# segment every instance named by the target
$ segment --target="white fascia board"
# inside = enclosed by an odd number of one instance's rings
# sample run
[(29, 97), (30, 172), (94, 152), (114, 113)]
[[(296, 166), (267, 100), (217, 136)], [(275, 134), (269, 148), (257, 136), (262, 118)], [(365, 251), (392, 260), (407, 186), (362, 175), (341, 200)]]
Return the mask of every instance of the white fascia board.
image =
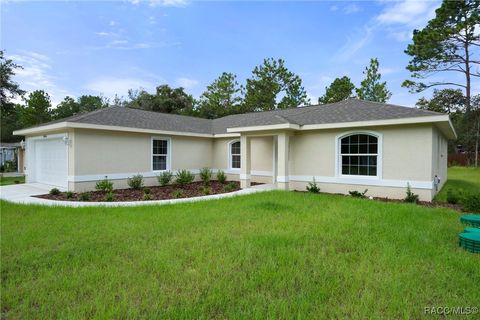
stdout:
[(24, 136), (38, 134), (46, 132), (53, 131), (61, 129), (65, 129), (68, 127), (67, 122), (61, 122), (53, 124), (32, 128), (22, 129), (13, 131), (13, 135)]
[(286, 123), (282, 124), (269, 125), (257, 126), (240, 127), (232, 128), (227, 128), (227, 132), (230, 133), (234, 133), (249, 132), (258, 131), (279, 130), (299, 130), (300, 126), (296, 124)]

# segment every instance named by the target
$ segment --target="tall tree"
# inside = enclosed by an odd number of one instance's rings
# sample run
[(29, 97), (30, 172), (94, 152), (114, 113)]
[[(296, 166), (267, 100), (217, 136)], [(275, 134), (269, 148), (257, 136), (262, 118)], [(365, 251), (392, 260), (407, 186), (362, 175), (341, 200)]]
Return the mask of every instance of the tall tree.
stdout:
[(293, 108), (310, 103), (305, 90), (302, 85), (302, 81), (300, 77), (287, 69), (283, 59), (276, 60), (272, 58), (264, 59), (262, 66), (256, 66), (252, 72), (252, 77), (247, 80), (245, 102), (243, 107), (244, 111), (263, 111), (279, 109)]
[(389, 100), (391, 96), (391, 92), (387, 88), (386, 82), (381, 82), (381, 75), (379, 72), (379, 62), (377, 58), (372, 58), (370, 61), (370, 66), (365, 68), (364, 74), (365, 78), (361, 83), (360, 87), (356, 89), (357, 95), (359, 99), (370, 101), (380, 102), (384, 103)]
[(416, 105), (420, 109), (438, 112), (451, 114), (456, 113), (460, 113), (464, 112), (466, 103), (466, 99), (463, 93), (460, 89), (450, 89), (436, 90), (435, 88), (432, 99), (428, 100), (429, 99), (423, 98), (419, 99)]
[(21, 127), (19, 116), (19, 108), (16, 104), (12, 102), (12, 99), (23, 96), (25, 91), (20, 89), (20, 85), (13, 80), (16, 70), (23, 68), (16, 64), (10, 59), (5, 58), (4, 52), (0, 50), (0, 114), (1, 122), (0, 120), (1, 136), (0, 141), (5, 142), (17, 141), (21, 138), (12, 136), (13, 131)]
[(330, 86), (325, 88), (325, 94), (317, 100), (320, 105), (321, 104), (333, 103), (345, 100), (352, 97), (355, 86), (351, 81), (349, 77), (345, 76), (341, 78), (336, 78), (330, 85)]
[[(479, 58), (473, 54), (474, 47), (480, 46), (480, 33), (476, 30), (480, 23), (480, 0), (464, 0), (452, 1), (444, 0), (441, 7), (437, 9), (435, 18), (429, 21), (426, 27), (421, 30), (414, 30), (413, 37), (413, 43), (408, 45), (405, 53), (412, 57), (406, 68), (411, 72), (411, 76), (417, 80), (405, 80), (402, 86), (410, 88), (412, 92), (420, 92), (430, 87), (445, 85), (457, 86), (465, 89), (466, 103), (466, 112), (470, 112), (471, 88), (471, 77), (480, 77), (480, 72), (474, 70), (473, 66), (480, 64)], [(427, 83), (421, 81), (440, 72), (451, 72), (463, 74), (465, 81), (456, 82), (453, 77), (447, 77), (446, 80)]]
[(238, 113), (243, 100), (242, 95), (242, 88), (238, 83), (234, 74), (224, 72), (212, 83), (208, 86), (206, 90), (201, 96), (198, 102), (198, 112), (201, 117), (212, 119), (218, 118), (229, 114)]
[(53, 119), (60, 119), (72, 116), (81, 113), (88, 112), (103, 108), (108, 107), (108, 101), (104, 98), (100, 96), (82, 95), (76, 100), (73, 98), (68, 96), (64, 98), (64, 100), (58, 104), (56, 108), (52, 110), (52, 115)]
[(188, 115), (193, 115), (194, 97), (186, 93), (182, 87), (176, 88), (172, 88), (167, 85), (161, 85), (156, 88), (155, 94), (151, 94), (143, 90), (137, 91), (129, 90), (129, 97), (130, 101), (125, 104), (129, 107), (142, 109), (152, 111)]
[(22, 123), (24, 127), (28, 127), (38, 125), (47, 122), (51, 120), (51, 107), (50, 96), (45, 91), (41, 90), (37, 90), (32, 92), (31, 92), (25, 101), (25, 107), (22, 112)]

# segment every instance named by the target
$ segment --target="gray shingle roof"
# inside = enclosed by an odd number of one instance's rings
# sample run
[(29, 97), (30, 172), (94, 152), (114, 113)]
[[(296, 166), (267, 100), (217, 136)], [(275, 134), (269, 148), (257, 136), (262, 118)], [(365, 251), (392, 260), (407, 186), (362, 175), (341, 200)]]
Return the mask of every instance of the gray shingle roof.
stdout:
[(161, 113), (121, 107), (113, 107), (97, 110), (89, 113), (76, 115), (68, 118), (55, 121), (60, 122), (66, 121), (71, 122), (102, 125), (117, 126), (146, 129), (173, 131), (190, 133), (215, 134), (227, 133), (227, 128), (281, 124), (290, 123), (299, 125), (316, 124), (325, 124), (406, 118), (443, 115), (440, 113), (400, 106), (353, 99), (350, 99), (337, 103), (271, 111), (232, 115), (212, 120), (193, 117)]

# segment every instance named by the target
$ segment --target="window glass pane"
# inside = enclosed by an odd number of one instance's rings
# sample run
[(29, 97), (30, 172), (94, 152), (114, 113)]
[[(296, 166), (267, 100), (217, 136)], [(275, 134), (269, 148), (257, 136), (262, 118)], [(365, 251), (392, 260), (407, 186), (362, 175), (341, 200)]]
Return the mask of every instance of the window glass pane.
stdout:
[(232, 168), (240, 168), (241, 160), (241, 156), (239, 155), (232, 155)]
[(353, 154), (358, 154), (358, 144), (351, 144), (350, 147), (350, 153)]
[(353, 175), (358, 175), (358, 166), (352, 165), (350, 167), (350, 174)]
[(377, 137), (369, 135), (368, 138), (370, 144), (373, 143), (375, 143), (376, 144), (378, 139), (377, 138)]
[[(352, 175), (375, 176), (377, 172), (376, 166), (377, 162), (378, 141), (377, 137), (364, 134), (358, 134), (349, 136), (341, 139), (341, 147), (340, 151), (341, 155), (342, 174), (347, 175)], [(360, 154), (365, 154), (362, 156), (358, 155)], [(367, 154), (375, 154), (371, 156)]]
[(376, 166), (377, 162), (377, 156), (369, 156), (369, 165), (371, 165)]
[(370, 166), (369, 169), (369, 175), (372, 176), (376, 176), (377, 174), (377, 170), (376, 166)]
[(360, 143), (364, 143), (364, 144), (368, 143), (368, 135), (360, 135), (359, 140)]
[(164, 155), (168, 153), (167, 147), (168, 143), (167, 140), (153, 140), (153, 154), (164, 154)]
[(364, 154), (368, 153), (368, 149), (367, 146), (369, 145), (365, 144), (360, 144), (359, 147), (359, 153)]
[(347, 175), (349, 174), (349, 167), (348, 165), (344, 165), (343, 167), (342, 165), (342, 174)]
[(368, 166), (359, 166), (359, 175), (368, 175)]
[(342, 164), (344, 165), (348, 165), (349, 163), (349, 158), (351, 157), (347, 156), (343, 156), (342, 159)]
[(153, 156), (153, 170), (166, 170), (167, 166), (166, 167), (167, 160), (166, 156)]
[(342, 137), (341, 142), (343, 144), (349, 144), (350, 140), (350, 136), (348, 136), (343, 138)]
[(350, 156), (350, 164), (354, 165), (358, 165), (358, 160), (359, 162), (358, 158), (360, 157), (354, 156)]
[(367, 149), (369, 149), (368, 153), (375, 153), (376, 155), (377, 151), (377, 144), (369, 144), (369, 148)]
[(341, 152), (342, 154), (346, 154), (349, 153), (349, 145), (346, 145), (342, 144), (341, 147)]
[(350, 143), (353, 144), (358, 144), (359, 140), (359, 135), (353, 135), (351, 136), (350, 137)]
[(240, 154), (240, 142), (236, 142), (231, 144), (231, 154)]
[(368, 164), (369, 159), (368, 158), (370, 157), (366, 156), (360, 156), (359, 159), (359, 164), (365, 166), (369, 165)]

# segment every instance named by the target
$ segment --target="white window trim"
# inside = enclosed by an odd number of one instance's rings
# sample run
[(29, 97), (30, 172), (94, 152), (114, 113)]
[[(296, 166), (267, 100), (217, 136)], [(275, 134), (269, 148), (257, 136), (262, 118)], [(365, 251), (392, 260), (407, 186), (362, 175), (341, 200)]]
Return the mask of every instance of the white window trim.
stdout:
[[(240, 142), (240, 139), (235, 139), (228, 142), (228, 169), (233, 171), (236, 172), (240, 172), (241, 168), (233, 168), (232, 165), (232, 159), (231, 146), (233, 143)], [(240, 155), (241, 157), (241, 152)]]
[[(150, 157), (151, 167), (150, 165), (151, 172), (158, 172), (171, 171), (171, 167), (172, 147), (171, 139), (170, 137), (160, 136), (151, 136), (150, 151)], [(163, 140), (167, 141), (167, 157), (166, 169), (164, 170), (154, 170), (153, 167), (153, 155), (154, 157), (153, 150), (153, 141), (155, 140)]]
[[(383, 178), (383, 134), (374, 131), (364, 130), (356, 131), (351, 131), (345, 132), (336, 136), (335, 151), (335, 176), (342, 179), (347, 180), (356, 180), (360, 179), (367, 180), (378, 180)], [(353, 135), (356, 134), (364, 134), (371, 135), (377, 137), (378, 141), (377, 152), (377, 176), (355, 175), (343, 175), (341, 169), (341, 149), (340, 147), (341, 143), (341, 139), (347, 136)], [(346, 184), (349, 181), (345, 181)]]

